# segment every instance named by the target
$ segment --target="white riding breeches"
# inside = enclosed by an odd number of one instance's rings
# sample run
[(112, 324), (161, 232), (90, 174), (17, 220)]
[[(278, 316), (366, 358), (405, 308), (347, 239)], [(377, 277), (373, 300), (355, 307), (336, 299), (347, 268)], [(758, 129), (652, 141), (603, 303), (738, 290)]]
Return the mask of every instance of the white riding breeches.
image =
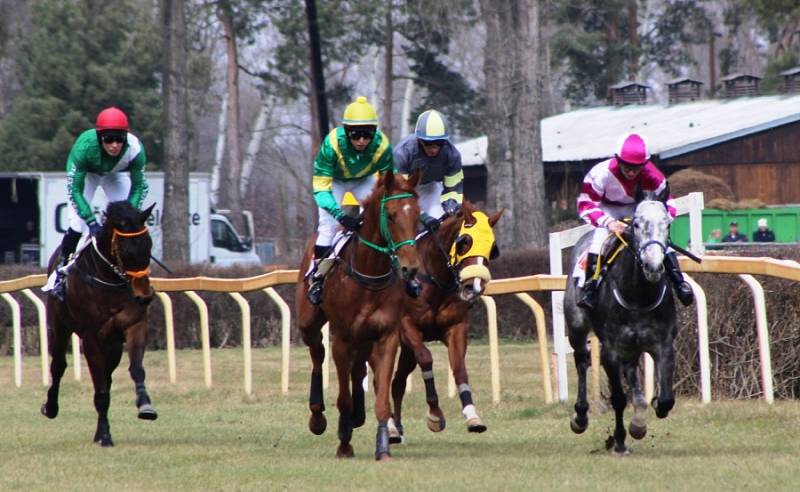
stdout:
[[(369, 196), (377, 180), (377, 176), (373, 174), (359, 180), (349, 181), (333, 181), (332, 186), (332, 192), (337, 203), (341, 205), (342, 199), (346, 192), (351, 192), (358, 202), (362, 202)], [(339, 225), (336, 219), (328, 212), (322, 208), (318, 208), (318, 224), (316, 245), (323, 246), (331, 246), (335, 235)]]
[[(98, 187), (102, 187), (109, 203), (116, 201), (126, 200), (129, 196), (131, 185), (130, 175), (126, 172), (124, 173), (110, 173), (102, 176), (97, 174), (87, 173), (85, 178), (83, 195), (87, 202), (91, 204)], [(82, 220), (71, 202), (68, 213), (69, 227), (75, 231), (81, 232), (88, 229), (83, 219)], [(101, 217), (97, 217), (98, 223), (102, 223)]]
[(441, 182), (435, 181), (429, 183), (418, 185), (416, 189), (419, 199), (418, 201), (421, 211), (432, 217), (439, 219), (444, 215), (444, 211), (441, 205), (441, 195), (443, 190), (443, 186)]

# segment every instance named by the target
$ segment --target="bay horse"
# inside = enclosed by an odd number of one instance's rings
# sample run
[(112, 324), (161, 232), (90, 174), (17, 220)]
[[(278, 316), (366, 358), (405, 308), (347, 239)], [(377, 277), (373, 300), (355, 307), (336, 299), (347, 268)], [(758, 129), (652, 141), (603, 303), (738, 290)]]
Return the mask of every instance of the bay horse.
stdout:
[[(325, 351), (322, 341), (321, 328), (327, 320), (330, 325), (332, 358), (335, 362), (339, 389), (337, 403), (339, 413), (337, 457), (348, 458), (354, 455), (351, 441), (353, 429), (361, 426), (366, 422), (363, 384), (367, 361), (374, 372), (375, 414), (379, 424), (376, 437), (375, 459), (381, 461), (391, 459), (387, 424), (390, 417), (389, 386), (399, 343), (398, 323), (403, 305), (403, 296), (418, 294), (415, 277), (420, 265), (414, 241), (420, 211), (415, 190), (420, 178), (419, 171), (407, 180), (390, 170), (379, 177), (373, 191), (363, 204), (363, 224), (358, 235), (342, 248), (336, 264), (326, 276), (322, 303), (315, 307), (305, 297), (309, 285), (306, 277), (298, 281), (295, 298), (297, 322), (304, 342), (309, 348), (312, 364), (309, 404), (311, 414), (308, 425), (312, 433), (320, 436), (327, 426), (322, 386), (322, 367)], [(314, 240), (307, 245), (301, 265), (306, 270), (312, 258)], [(407, 286), (398, 281), (398, 273)]]
[(418, 240), (418, 251), (423, 264), (418, 277), (424, 281), (420, 298), (406, 298), (401, 324), (401, 349), (397, 367), (392, 384), (393, 418), (390, 422), (390, 442), (395, 443), (403, 442), (402, 405), (408, 375), (419, 365), (425, 385), (427, 402), (429, 407), (426, 423), (431, 432), (439, 432), (445, 429), (446, 420), (439, 406), (434, 380), (432, 354), (423, 342), (437, 340), (442, 341), (448, 348), (449, 363), (457, 385), (464, 418), (469, 432), (484, 432), (486, 427), (474, 407), (465, 361), (469, 328), (468, 311), (482, 294), (491, 277), (488, 267), (490, 261), (499, 255), (493, 230), (505, 209), (500, 210), (490, 217), (475, 208), (468, 202), (464, 202), (460, 211), (455, 215), (445, 219), (435, 233), (427, 233)]
[[(108, 417), (113, 370), (119, 365), (125, 341), (130, 363), (129, 372), (135, 384), (138, 418), (146, 420), (155, 420), (157, 416), (145, 387), (145, 371), (142, 364), (146, 344), (147, 310), (154, 294), (149, 279), (149, 269), (152, 241), (145, 223), (155, 204), (141, 212), (125, 200), (108, 204), (101, 231), (82, 252), (66, 276), (67, 288), (64, 302), (48, 295), (47, 304), (47, 318), (51, 334), (50, 347), (52, 358), (50, 369), (52, 380), (40, 412), (51, 420), (57, 417), (59, 410), (58, 401), (60, 382), (67, 366), (66, 351), (72, 333), (76, 333), (81, 339), (94, 386), (94, 403), (98, 418), (94, 442), (103, 447), (113, 446)], [(49, 262), (48, 273), (55, 268), (60, 251), (56, 250)]]
[[(564, 300), (564, 310), (570, 343), (574, 351), (574, 358), (578, 376), (578, 394), (574, 414), (569, 425), (575, 434), (584, 432), (588, 425), (588, 405), (586, 393), (586, 377), (590, 359), (587, 343), (588, 334), (593, 328), (601, 343), (601, 362), (608, 377), (611, 393), (611, 401), (615, 414), (615, 429), (606, 446), (616, 455), (627, 455), (629, 451), (625, 444), (626, 432), (622, 416), (629, 400), (623, 388), (623, 377), (627, 382), (633, 398), (634, 415), (628, 429), (633, 439), (642, 439), (646, 434), (647, 403), (641, 389), (638, 372), (640, 358), (645, 353), (651, 354), (656, 364), (658, 379), (658, 395), (651, 401), (657, 417), (665, 418), (674, 406), (673, 381), (675, 358), (673, 343), (677, 331), (674, 299), (663, 265), (671, 220), (665, 203), (670, 193), (667, 187), (660, 195), (638, 191), (632, 223), (621, 236), (622, 247), (598, 287), (597, 307), (593, 310), (577, 306), (577, 287), (574, 282), (568, 280)], [(572, 259), (576, 264), (591, 241), (591, 232), (580, 240), (574, 249)]]

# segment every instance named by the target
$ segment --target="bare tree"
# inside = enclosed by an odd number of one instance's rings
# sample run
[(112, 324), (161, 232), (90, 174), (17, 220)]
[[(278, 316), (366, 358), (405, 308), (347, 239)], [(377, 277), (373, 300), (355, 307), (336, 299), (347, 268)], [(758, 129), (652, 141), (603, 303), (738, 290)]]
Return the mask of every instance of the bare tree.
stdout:
[(540, 123), (541, 77), (541, 41), (539, 0), (481, 0), (480, 4), (486, 28), (486, 41), (484, 61), (487, 101), (487, 130), (489, 141), (489, 205), (493, 208), (506, 207), (507, 211), (500, 223), (499, 241), (514, 247), (545, 246), (547, 239), (544, 175), (542, 160)]
[(165, 260), (173, 262), (188, 263), (190, 259), (189, 251), (188, 198), (186, 191), (189, 181), (188, 107), (186, 85), (186, 63), (188, 56), (184, 0), (162, 0), (161, 9), (162, 18), (163, 58), (162, 124), (164, 139), (164, 159), (165, 183), (163, 211), (163, 251)]

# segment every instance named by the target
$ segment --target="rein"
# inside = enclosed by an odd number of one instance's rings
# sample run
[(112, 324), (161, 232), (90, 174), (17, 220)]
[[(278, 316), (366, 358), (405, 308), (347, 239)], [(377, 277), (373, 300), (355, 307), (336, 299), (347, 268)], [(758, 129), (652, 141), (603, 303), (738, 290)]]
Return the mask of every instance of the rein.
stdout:
[[(450, 276), (449, 282), (445, 283), (441, 282), (434, 277), (432, 273), (419, 274), (422, 280), (434, 285), (445, 292), (450, 292), (458, 289), (458, 274), (456, 266), (451, 263), (449, 254), (445, 249), (436, 233), (432, 233), (426, 230), (416, 238), (421, 238), (426, 235), (431, 236), (445, 260)], [(427, 255), (420, 255), (426, 272), (433, 272), (428, 264), (428, 259)]]
[(93, 251), (102, 261), (121, 281), (116, 283), (105, 281), (78, 268), (78, 273), (80, 277), (85, 283), (106, 289), (118, 289), (129, 288), (131, 280), (149, 275), (150, 271), (149, 267), (142, 270), (126, 270), (121, 259), (117, 242), (117, 237), (134, 237), (139, 236), (147, 232), (147, 227), (138, 231), (130, 233), (123, 232), (116, 229), (113, 230), (111, 250), (112, 256), (117, 262), (110, 261), (99, 249), (96, 237), (92, 236), (91, 241)]
[(389, 256), (391, 264), (389, 271), (380, 275), (374, 276), (361, 273), (355, 267), (355, 248), (350, 248), (350, 260), (345, 266), (345, 272), (360, 284), (370, 290), (383, 290), (393, 283), (398, 265), (397, 250), (404, 246), (416, 246), (416, 238), (408, 239), (395, 243), (388, 225), (388, 220), (385, 205), (388, 201), (415, 197), (412, 193), (405, 192), (399, 194), (382, 197), (380, 205), (379, 220), (379, 230), (382, 239), (386, 242), (386, 246), (380, 246), (364, 238), (359, 233), (357, 237), (359, 242), (383, 254)]
[[(617, 287), (616, 282), (612, 280), (613, 285), (612, 292), (615, 300), (620, 306), (629, 311), (637, 313), (646, 313), (654, 310), (660, 306), (664, 299), (667, 291), (668, 283), (663, 283), (655, 301), (649, 305), (644, 307), (634, 305), (627, 301)], [(616, 249), (607, 263), (609, 266), (624, 249), (629, 249), (633, 255), (635, 263), (640, 270), (643, 266), (640, 256), (641, 252), (649, 246), (654, 244), (660, 246), (663, 252), (666, 253), (666, 245), (658, 240), (650, 240), (639, 246), (634, 251), (630, 244), (625, 240), (622, 234), (618, 233), (613, 233), (621, 243)]]

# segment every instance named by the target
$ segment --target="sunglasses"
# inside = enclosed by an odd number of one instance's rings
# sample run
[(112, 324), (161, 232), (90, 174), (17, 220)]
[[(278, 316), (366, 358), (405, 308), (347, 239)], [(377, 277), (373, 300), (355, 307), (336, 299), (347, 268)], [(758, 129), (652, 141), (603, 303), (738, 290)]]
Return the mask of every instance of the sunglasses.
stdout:
[(356, 140), (356, 141), (361, 139), (370, 140), (374, 137), (374, 132), (366, 130), (348, 130), (348, 137), (352, 140)]
[(444, 146), (445, 142), (444, 140), (433, 140), (431, 141), (422, 141), (422, 145), (426, 147), (436, 147), (440, 148)]
[(124, 136), (116, 135), (108, 135), (102, 137), (102, 142), (106, 144), (120, 143), (124, 143), (126, 140)]

